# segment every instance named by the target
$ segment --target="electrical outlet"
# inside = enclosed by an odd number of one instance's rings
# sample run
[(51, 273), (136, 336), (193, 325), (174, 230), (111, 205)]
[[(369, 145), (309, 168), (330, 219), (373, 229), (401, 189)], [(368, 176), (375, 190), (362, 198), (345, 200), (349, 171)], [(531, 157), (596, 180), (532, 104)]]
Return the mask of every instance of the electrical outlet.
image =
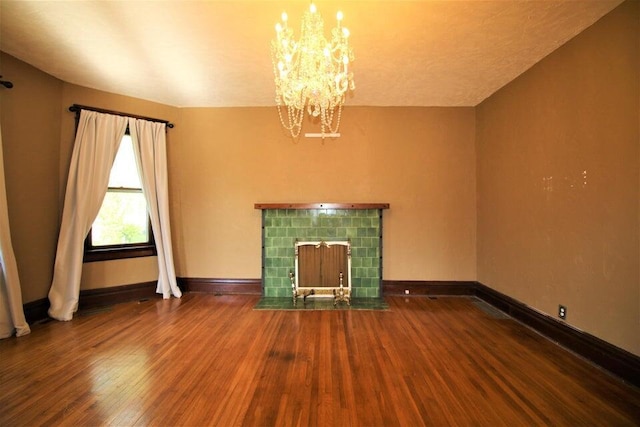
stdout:
[(405, 295), (409, 295), (410, 293), (411, 292), (407, 289), (404, 290)]
[(567, 309), (565, 306), (561, 305), (559, 305), (558, 312), (558, 317), (561, 319), (566, 319)]

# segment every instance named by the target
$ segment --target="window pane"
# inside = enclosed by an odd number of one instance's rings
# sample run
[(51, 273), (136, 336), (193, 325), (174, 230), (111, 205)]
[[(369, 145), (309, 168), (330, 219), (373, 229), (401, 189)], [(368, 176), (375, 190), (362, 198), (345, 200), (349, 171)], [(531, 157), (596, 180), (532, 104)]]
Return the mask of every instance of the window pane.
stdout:
[(144, 243), (149, 241), (148, 217), (145, 198), (142, 192), (126, 192), (108, 191), (100, 211), (92, 226), (92, 246), (99, 246)]
[(124, 135), (123, 137), (111, 171), (108, 187), (141, 188), (141, 186), (134, 155), (132, 140), (130, 135)]

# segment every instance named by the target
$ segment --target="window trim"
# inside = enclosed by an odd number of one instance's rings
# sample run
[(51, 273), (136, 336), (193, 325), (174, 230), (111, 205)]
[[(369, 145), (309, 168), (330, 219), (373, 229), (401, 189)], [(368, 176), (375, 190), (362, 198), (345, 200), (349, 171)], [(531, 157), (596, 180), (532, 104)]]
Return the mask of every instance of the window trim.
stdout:
[[(151, 220), (147, 211), (149, 236), (149, 241), (140, 243), (109, 245), (94, 247), (92, 243), (92, 230), (91, 227), (84, 241), (84, 250), (83, 263), (121, 259), (156, 256), (157, 253)], [(116, 187), (109, 187), (107, 191), (124, 192), (141, 192), (144, 194), (141, 189), (136, 188)], [(128, 126), (124, 135), (129, 135)]]

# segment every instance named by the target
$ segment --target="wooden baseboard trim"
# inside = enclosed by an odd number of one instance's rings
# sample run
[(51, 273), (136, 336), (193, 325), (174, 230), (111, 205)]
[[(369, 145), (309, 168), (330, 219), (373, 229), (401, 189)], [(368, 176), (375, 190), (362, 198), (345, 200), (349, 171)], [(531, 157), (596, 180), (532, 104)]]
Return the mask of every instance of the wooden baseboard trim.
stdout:
[(27, 323), (32, 324), (43, 320), (48, 319), (48, 311), (50, 304), (48, 298), (41, 299), (23, 304), (23, 308), (25, 317)]
[[(104, 288), (85, 290), (80, 291), (78, 306), (79, 309), (88, 309), (147, 298), (157, 297), (156, 291), (156, 281), (135, 284)], [(48, 310), (50, 306), (48, 298), (45, 298), (23, 304), (23, 309), (27, 323), (32, 324), (48, 319)]]
[(80, 293), (78, 306), (79, 310), (105, 306), (119, 303), (151, 298), (156, 298), (160, 295), (156, 293), (157, 281), (148, 282), (104, 288), (85, 290), (81, 290)]
[(182, 289), (188, 292), (200, 292), (220, 294), (227, 294), (262, 295), (262, 283), (261, 279), (231, 279), (209, 278), (185, 278), (179, 277), (178, 283)]
[(626, 382), (640, 387), (640, 357), (635, 355), (581, 330), (575, 328), (549, 315), (534, 309), (514, 299), (480, 283), (476, 283), (476, 296), (486, 302), (508, 314), (513, 318), (530, 327), (544, 336), (601, 367), (619, 377)]
[(436, 296), (440, 295), (445, 296), (458, 296), (462, 295), (473, 296), (475, 293), (476, 282), (470, 281), (412, 281), (390, 280), (383, 280), (382, 287), (382, 294), (385, 296), (394, 296), (407, 295), (405, 291), (409, 291), (409, 296)]

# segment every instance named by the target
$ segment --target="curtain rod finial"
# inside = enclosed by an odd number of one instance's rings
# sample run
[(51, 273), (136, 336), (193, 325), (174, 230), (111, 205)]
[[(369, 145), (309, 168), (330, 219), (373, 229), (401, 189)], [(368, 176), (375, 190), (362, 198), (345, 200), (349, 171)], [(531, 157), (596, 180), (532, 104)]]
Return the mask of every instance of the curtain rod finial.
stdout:
[[(5, 88), (10, 89), (14, 86), (12, 82), (8, 81), (6, 81), (0, 80), (0, 85), (4, 86)], [(2, 77), (0, 74), (0, 78)]]

